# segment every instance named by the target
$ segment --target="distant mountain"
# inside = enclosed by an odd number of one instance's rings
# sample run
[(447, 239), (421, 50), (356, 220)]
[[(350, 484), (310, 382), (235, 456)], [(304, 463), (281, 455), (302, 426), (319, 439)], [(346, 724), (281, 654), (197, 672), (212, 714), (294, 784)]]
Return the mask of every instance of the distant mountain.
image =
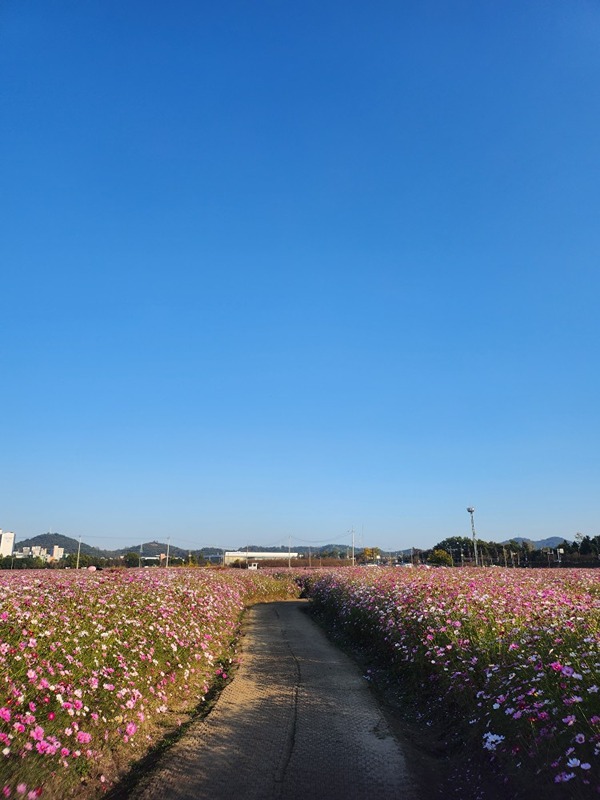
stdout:
[(507, 544), (511, 541), (517, 542), (519, 544), (526, 543), (530, 543), (536, 551), (546, 548), (555, 549), (561, 545), (566, 539), (566, 537), (550, 537), (546, 539), (536, 541), (522, 537), (514, 537), (510, 540), (506, 540), (500, 543), (503, 544)]
[[(161, 554), (166, 554), (168, 547), (170, 557), (187, 559), (189, 551), (166, 543), (160, 543), (156, 541), (141, 543), (141, 551), (143, 556), (152, 557), (158, 556)], [(112, 557), (124, 555), (131, 552), (140, 553), (140, 543), (129, 547), (119, 549), (112, 552)]]
[[(317, 556), (321, 553), (341, 554), (345, 556), (347, 551), (351, 549), (349, 545), (330, 544), (319, 547), (314, 546), (310, 547), (302, 545), (297, 545), (291, 544), (291, 551), (306, 555), (310, 553)], [(247, 550), (253, 552), (266, 552), (281, 553), (283, 557), (287, 554), (290, 548), (284, 545), (265, 547), (267, 546), (248, 544), (236, 549), (240, 552)], [(359, 552), (363, 549), (357, 547), (355, 552)]]
[[(54, 546), (63, 547), (65, 554), (77, 553), (79, 546), (79, 540), (56, 533), (46, 533), (27, 539), (15, 541), (15, 550), (21, 550), (25, 547), (31, 547), (38, 546), (51, 551)], [(81, 541), (81, 546), (80, 553), (87, 555), (108, 558), (112, 556), (111, 552), (90, 546)]]
[[(79, 545), (79, 540), (56, 533), (46, 533), (15, 542), (15, 550), (21, 550), (25, 547), (32, 547), (36, 546), (44, 548), (50, 551), (54, 545), (64, 548), (65, 554), (76, 554), (80, 545), (80, 553), (98, 558), (114, 559), (131, 552), (140, 553), (140, 543), (115, 550), (109, 550), (93, 547), (83, 542)], [(205, 548), (194, 550), (183, 549), (170, 544), (169, 549), (170, 557), (187, 559), (190, 552), (195, 556), (203, 556), (222, 552), (215, 548)], [(157, 556), (162, 553), (166, 554), (168, 547), (167, 543), (153, 541), (141, 544), (142, 555), (150, 557)]]
[[(65, 554), (77, 553), (80, 540), (57, 533), (46, 533), (37, 536), (15, 542), (15, 550), (21, 550), (25, 547), (39, 546), (50, 551), (54, 545), (64, 548)], [(311, 554), (316, 557), (323, 555), (345, 557), (351, 548), (348, 544), (330, 544), (319, 547), (294, 546), (290, 549), (303, 555)], [(100, 558), (114, 559), (131, 552), (140, 553), (140, 543), (115, 550), (106, 550), (90, 546), (82, 541), (80, 547), (80, 554)], [(189, 553), (196, 557), (204, 557), (223, 554), (223, 549), (208, 547), (192, 550), (181, 548), (175, 545), (169, 545), (170, 558), (180, 558), (187, 560)], [(565, 541), (566, 537), (551, 537), (536, 541), (523, 537), (514, 537), (499, 544), (508, 544), (511, 540), (518, 543), (529, 542), (536, 551), (545, 548), (556, 549)], [(152, 541), (141, 544), (142, 555), (149, 557), (158, 556), (162, 553), (166, 554), (168, 545), (163, 542)], [(268, 547), (253, 544), (247, 546), (248, 551), (281, 553), (283, 558), (289, 550), (284, 545)], [(397, 554), (410, 555), (415, 548), (393, 551)], [(361, 553), (363, 548), (355, 546), (355, 554)], [(237, 549), (241, 551), (246, 550), (246, 545)], [(382, 555), (387, 555), (388, 551), (382, 551)]]

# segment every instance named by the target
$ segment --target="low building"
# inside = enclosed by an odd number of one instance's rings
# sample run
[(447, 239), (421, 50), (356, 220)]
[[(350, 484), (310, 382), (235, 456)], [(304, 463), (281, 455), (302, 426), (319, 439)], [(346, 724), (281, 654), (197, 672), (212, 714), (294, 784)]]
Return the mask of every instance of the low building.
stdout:
[(37, 558), (46, 563), (51, 563), (62, 560), (65, 557), (64, 548), (54, 545), (50, 554), (48, 549), (40, 546), (35, 545), (33, 546), (25, 546), (20, 550), (14, 550), (12, 556), (16, 559)]
[(295, 559), (299, 557), (299, 552), (283, 552), (239, 551), (226, 551), (224, 555), (224, 564), (227, 566), (236, 562), (247, 563), (254, 563), (269, 560), (275, 560), (284, 561), (293, 558)]

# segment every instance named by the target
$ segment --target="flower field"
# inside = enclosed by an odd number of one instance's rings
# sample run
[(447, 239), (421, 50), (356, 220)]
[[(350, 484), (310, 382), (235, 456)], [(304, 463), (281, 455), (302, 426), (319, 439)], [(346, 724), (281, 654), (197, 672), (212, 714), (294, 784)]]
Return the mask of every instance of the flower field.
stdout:
[(101, 795), (129, 766), (201, 704), (210, 688), (227, 677), (227, 671), (235, 655), (234, 640), (242, 608), (254, 602), (298, 596), (293, 580), (239, 571), (226, 572), (192, 569), (144, 569), (94, 572), (41, 571), (7, 572), (0, 573), (0, 787), (4, 797), (92, 797)]
[(425, 690), (467, 723), (470, 747), (474, 744), (492, 765), (501, 780), (526, 780), (540, 791), (570, 798), (598, 796), (600, 786), (600, 570), (416, 569), (340, 570), (307, 578), (305, 587), (317, 610), (355, 641), (381, 656), (404, 682)]

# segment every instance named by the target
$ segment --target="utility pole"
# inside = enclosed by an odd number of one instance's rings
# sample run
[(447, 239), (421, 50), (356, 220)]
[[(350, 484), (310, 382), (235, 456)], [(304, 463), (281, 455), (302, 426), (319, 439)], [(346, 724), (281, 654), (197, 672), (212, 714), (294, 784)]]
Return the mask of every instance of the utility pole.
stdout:
[(354, 568), (355, 564), (355, 536), (353, 526), (351, 531), (352, 539), (352, 565)]
[(291, 536), (289, 536), (288, 539), (288, 569), (291, 569)]
[(77, 571), (79, 568), (80, 558), (81, 538), (81, 534), (79, 537), (76, 563), (76, 567)]
[(167, 540), (166, 564), (167, 569), (169, 565), (169, 557), (170, 539), (170, 535)]
[(141, 567), (142, 563), (143, 544), (144, 543), (140, 544), (139, 559), (139, 567)]
[(478, 556), (477, 549), (476, 536), (474, 522), (474, 516), (475, 508), (471, 507), (468, 507), (467, 510), (471, 517), (471, 522), (474, 552), (475, 566), (478, 566)]

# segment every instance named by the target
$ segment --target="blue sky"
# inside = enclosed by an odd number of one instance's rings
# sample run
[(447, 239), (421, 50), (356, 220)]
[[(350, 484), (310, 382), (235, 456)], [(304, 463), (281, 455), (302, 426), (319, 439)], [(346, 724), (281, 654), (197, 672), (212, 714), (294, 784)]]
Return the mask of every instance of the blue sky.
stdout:
[(470, 534), (469, 505), (474, 505), (481, 538), (597, 535), (600, 508), (599, 347), (600, 163), (600, 12), (593, 2), (259, 2), (149, 2), (5, 0), (0, 8), (1, 281), (0, 526), (23, 538), (53, 530), (111, 549), (158, 538), (185, 547), (346, 543), (353, 527), (359, 543), (387, 548), (429, 547), (447, 536)]

